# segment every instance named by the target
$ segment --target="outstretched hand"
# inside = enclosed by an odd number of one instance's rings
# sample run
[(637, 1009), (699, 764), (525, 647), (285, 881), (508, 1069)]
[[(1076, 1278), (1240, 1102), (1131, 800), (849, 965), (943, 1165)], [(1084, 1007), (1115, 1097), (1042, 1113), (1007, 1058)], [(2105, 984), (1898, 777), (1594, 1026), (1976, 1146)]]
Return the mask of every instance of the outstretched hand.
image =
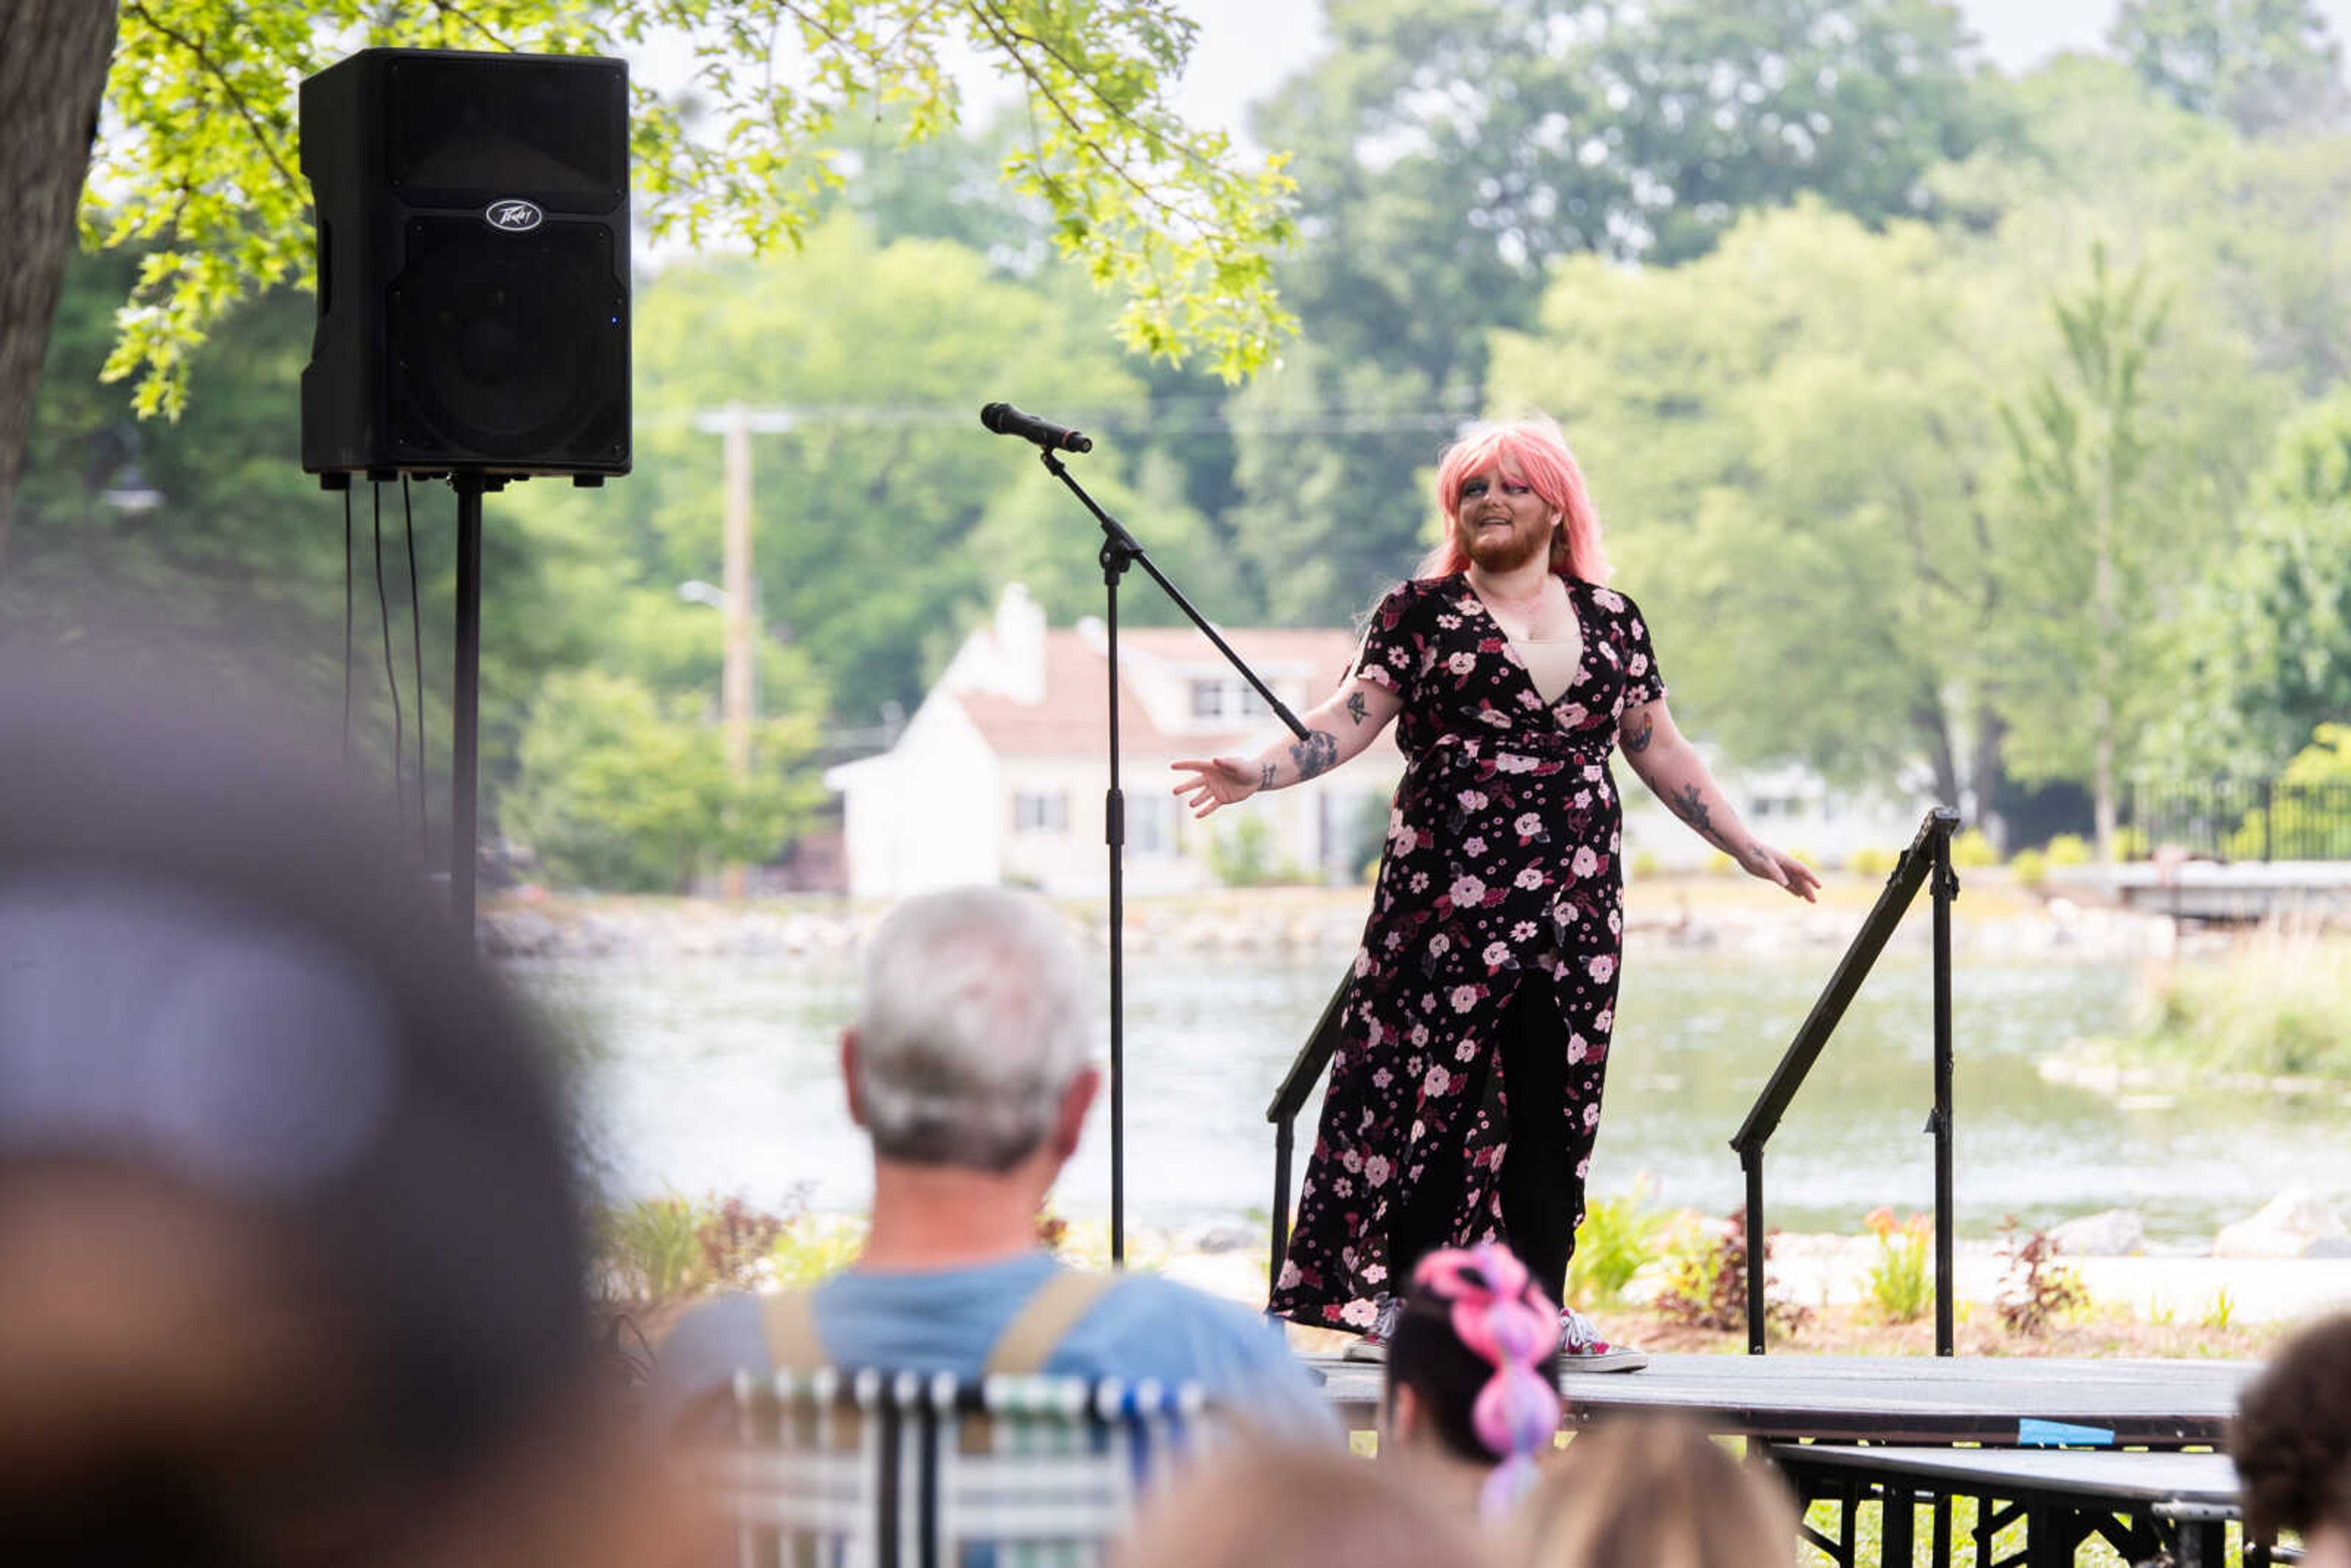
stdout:
[(1801, 861), (1758, 840), (1741, 863), (1750, 874), (1782, 886), (1792, 894), (1811, 903), (1817, 903), (1816, 893), (1821, 883), (1818, 874)]
[(1257, 792), (1263, 785), (1259, 767), (1238, 755), (1207, 759), (1178, 760), (1170, 765), (1176, 773), (1191, 775), (1176, 785), (1172, 792), (1185, 798), (1196, 819), (1204, 819), (1221, 806), (1238, 803)]

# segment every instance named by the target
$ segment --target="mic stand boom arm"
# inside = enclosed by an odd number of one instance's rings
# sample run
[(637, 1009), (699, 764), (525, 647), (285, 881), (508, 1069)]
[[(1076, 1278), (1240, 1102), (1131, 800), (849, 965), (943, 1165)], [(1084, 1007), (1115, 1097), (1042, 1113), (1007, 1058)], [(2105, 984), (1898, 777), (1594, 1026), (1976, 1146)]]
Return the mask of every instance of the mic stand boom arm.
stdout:
[(1138, 564), (1201, 632), (1300, 741), (1306, 738), (1304, 726), (1152, 561), (1134, 534), (1093, 500), (1050, 448), (1039, 453), (1043, 465), (1076, 497), (1099, 523), (1104, 538), (1099, 554), (1107, 594), (1108, 740), (1109, 784), (1105, 799), (1105, 833), (1109, 857), (1110, 1066), (1112, 1162), (1111, 1254), (1114, 1267), (1123, 1262), (1123, 871), (1124, 835), (1120, 769), (1118, 642), (1118, 588), (1128, 567)]

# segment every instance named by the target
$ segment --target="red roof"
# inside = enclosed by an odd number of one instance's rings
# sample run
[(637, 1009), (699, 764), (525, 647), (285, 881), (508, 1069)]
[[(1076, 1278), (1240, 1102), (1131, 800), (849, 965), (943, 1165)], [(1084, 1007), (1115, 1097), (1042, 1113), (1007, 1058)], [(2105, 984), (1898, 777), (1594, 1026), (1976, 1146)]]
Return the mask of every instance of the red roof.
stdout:
[[(1060, 629), (1044, 635), (1044, 700), (1031, 705), (990, 693), (964, 691), (956, 696), (994, 751), (1001, 756), (1064, 757), (1100, 754), (1106, 749), (1105, 660), (1077, 630)], [(1191, 627), (1122, 630), (1121, 751), (1175, 757), (1212, 754), (1279, 725), (1270, 715), (1254, 716), (1239, 727), (1171, 735), (1160, 729), (1134, 689), (1130, 659), (1140, 656), (1186, 666), (1186, 679), (1228, 669), (1215, 647)], [(1322, 701), (1337, 684), (1353, 653), (1355, 639), (1351, 632), (1323, 629), (1219, 630), (1221, 635), (1279, 691), (1294, 686), (1301, 665), (1307, 667), (1308, 706)]]

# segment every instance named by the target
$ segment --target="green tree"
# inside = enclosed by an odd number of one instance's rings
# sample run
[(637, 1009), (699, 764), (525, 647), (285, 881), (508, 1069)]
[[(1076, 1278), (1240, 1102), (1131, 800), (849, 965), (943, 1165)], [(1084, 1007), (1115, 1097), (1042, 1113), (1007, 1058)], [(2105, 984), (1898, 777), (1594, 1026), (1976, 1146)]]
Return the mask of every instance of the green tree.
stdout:
[[(979, 389), (1009, 385), (1082, 426), (1101, 414), (1141, 413), (1140, 384), (1098, 328), (1101, 315), (1061, 277), (1058, 294), (991, 277), (985, 256), (945, 241), (904, 241), (878, 249), (854, 217), (842, 213), (817, 226), (790, 262), (714, 258), (673, 267), (640, 296), (639, 474), (612, 496), (652, 573), (674, 581), (718, 576), (722, 478), (720, 438), (697, 422), (733, 403), (787, 412), (786, 426), (754, 436), (756, 566), (767, 620), (804, 650), (841, 715), (866, 723), (883, 701), (910, 706), (1003, 581), (1040, 563), (1067, 562), (1071, 584), (1092, 582), (1087, 610), (1100, 602), (1095, 527), (1018, 444), (986, 441), (977, 431)], [(1102, 497), (1112, 507), (1129, 498), (1113, 474)], [(1076, 608), (1055, 593), (1057, 613)]]
[(1564, 0), (1331, 0), (1332, 48), (1261, 106), (1259, 134), (1292, 151), (1301, 189), (1301, 245), (1280, 276), (1307, 341), (1285, 352), (1280, 372), (1232, 400), (1241, 507), (1233, 530), (1278, 620), (1334, 622), (1360, 610), (1416, 556), (1431, 512), (1422, 476), (1455, 427), (1485, 409), (1489, 333), (1532, 327), (1549, 263), (1582, 253), (1670, 264), (1704, 254), (1742, 214), (1810, 192), (1873, 223), (1929, 209), (1925, 173), (1998, 129), (1999, 103), (1974, 77), (1953, 9), (1921, 0), (1778, 0), (1740, 7), (1688, 0), (1641, 7)]
[[(1129, 347), (1165, 357), (1196, 350), (1223, 375), (1238, 378), (1263, 363), (1289, 323), (1274, 299), (1267, 252), (1288, 237), (1287, 180), (1275, 163), (1252, 166), (1219, 134), (1186, 126), (1165, 98), (1189, 51), (1193, 29), (1169, 0), (493, 0), (413, 7), (357, 0), (128, 0), (115, 41), (109, 9), (85, 0), (45, 0), (10, 11), (0, 53), (26, 71), (24, 120), (0, 122), (0, 181), (40, 220), (0, 236), (0, 296), (12, 327), (0, 351), (0, 529), (5, 528), (66, 228), (47, 220), (84, 189), (80, 133), (101, 127), (82, 216), (86, 234), (104, 244), (148, 246), (109, 374), (138, 377), (141, 411), (175, 413), (184, 403), (188, 355), (235, 306), (276, 285), (310, 283), (313, 248), (296, 141), (296, 85), (339, 56), (363, 45), (620, 52), (656, 33), (684, 37), (697, 64), (692, 93), (674, 102), (639, 90), (632, 130), (635, 181), (653, 237), (797, 243), (842, 178), (834, 133), (851, 112), (889, 107), (916, 141), (956, 123), (959, 96), (943, 58), (969, 49), (1020, 85), (1032, 129), (1005, 157), (1001, 178), (1051, 213), (1053, 242), (1096, 283), (1123, 295), (1116, 329)], [(94, 113), (109, 43), (113, 54), (103, 119)], [(15, 325), (20, 300), (37, 329)]]
[(2351, 714), (2351, 393), (2339, 392), (2306, 410), (2283, 431), (2270, 466), (2255, 485), (2243, 528), (2224, 561), (2210, 575), (2179, 633), (2188, 649), (2182, 702), (2158, 751), (2172, 765), (2194, 773), (2272, 773), (2324, 724)]
[(556, 878), (599, 888), (653, 892), (684, 892), (697, 873), (732, 860), (765, 860), (807, 819), (820, 791), (810, 777), (782, 770), (813, 748), (813, 726), (774, 722), (763, 727), (753, 777), (738, 781), (730, 775), (719, 733), (683, 705), (664, 702), (639, 681), (593, 670), (560, 672), (544, 684), (522, 739), (520, 779), (507, 799), (506, 832), (528, 846)]
[(1538, 331), (1496, 338), (1493, 401), (1499, 412), (1542, 408), (1561, 418), (1587, 470), (1622, 585), (1643, 603), (1685, 724), (1746, 761), (1802, 760), (1841, 780), (1886, 784), (1925, 758), (1942, 799), (1986, 811), (1999, 779), (1999, 737), (1989, 712), (1985, 635), (2002, 612), (1991, 503), (2005, 454), (1990, 406), (2011, 339), (1980, 278), (1933, 228), (1898, 222), (1877, 233), (1809, 199), (1787, 210), (1750, 214), (1708, 256), (1669, 269), (1626, 270), (1587, 256), (1556, 267)]
[(2010, 578), (2029, 612), (2010, 629), (2021, 657), (2003, 691), (2008, 701), (2037, 720), (2019, 736), (2019, 769), (2043, 777), (2089, 775), (2100, 861), (2114, 859), (2118, 787), (2137, 735), (2167, 695), (2167, 636), (2151, 610), (2194, 579), (2180, 570), (2189, 530), (2153, 493), (2149, 458), (2163, 433), (2147, 428), (2147, 369), (2164, 335), (2170, 298), (2153, 287), (2145, 267), (2117, 278), (2102, 246), (2093, 248), (2088, 285), (2053, 299), (2051, 308), (2064, 348), (2058, 369), (2041, 375), (2022, 406), (2001, 409), (2016, 456), (2026, 549)]
[(2346, 105), (2340, 47), (2319, 7), (2308, 0), (2125, 0), (2110, 32), (2110, 45), (2144, 81), (2186, 110), (2225, 118), (2250, 136), (2293, 129), (2340, 128)]

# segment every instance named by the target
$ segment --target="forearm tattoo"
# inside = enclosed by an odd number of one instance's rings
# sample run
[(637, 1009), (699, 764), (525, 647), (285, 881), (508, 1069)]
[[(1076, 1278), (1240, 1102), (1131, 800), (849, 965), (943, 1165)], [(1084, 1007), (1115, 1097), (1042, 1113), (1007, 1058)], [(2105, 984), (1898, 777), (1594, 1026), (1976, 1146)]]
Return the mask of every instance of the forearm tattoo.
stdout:
[(1276, 765), (1273, 761), (1268, 760), (1261, 764), (1259, 779), (1259, 786), (1260, 789), (1270, 789), (1275, 786)]
[(1636, 755), (1646, 750), (1652, 741), (1654, 734), (1654, 720), (1644, 714), (1635, 720), (1635, 726), (1627, 729), (1622, 738), (1624, 749), (1629, 754)]
[(1367, 720), (1367, 706), (1362, 691), (1355, 691), (1349, 695), (1345, 706), (1353, 722), (1359, 726)]
[(1666, 797), (1667, 806), (1703, 838), (1735, 858), (1744, 858), (1711, 823), (1709, 810), (1697, 784), (1685, 784), (1678, 792)]
[(1336, 739), (1327, 732), (1316, 730), (1311, 732), (1302, 739), (1291, 745), (1290, 751), (1300, 781), (1310, 779), (1335, 766), (1337, 759)]

